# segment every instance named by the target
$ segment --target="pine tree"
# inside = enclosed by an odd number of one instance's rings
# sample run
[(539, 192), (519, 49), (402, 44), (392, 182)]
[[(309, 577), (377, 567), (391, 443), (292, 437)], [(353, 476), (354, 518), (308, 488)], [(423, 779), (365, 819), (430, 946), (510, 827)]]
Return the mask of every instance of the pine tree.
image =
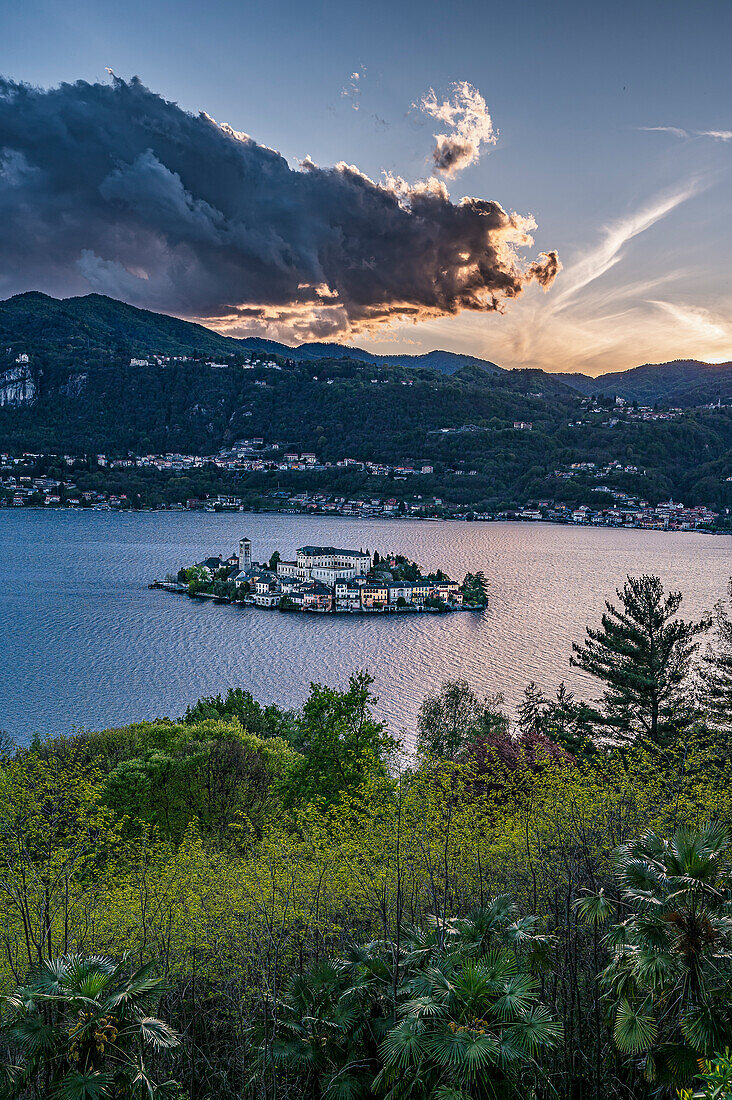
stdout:
[(726, 601), (720, 601), (715, 608), (715, 618), (716, 636), (715, 641), (703, 655), (701, 672), (701, 700), (707, 721), (715, 731), (725, 736), (729, 740), (732, 736), (732, 578), (728, 586), (728, 597)]
[(574, 695), (562, 681), (559, 686), (555, 699), (550, 701), (547, 708), (545, 723), (548, 737), (574, 756), (581, 756), (590, 754), (595, 750), (591, 739), (593, 710), (585, 702), (577, 702)]
[(461, 589), (464, 599), (467, 603), (485, 607), (487, 600), (487, 583), (485, 575), (481, 570), (474, 574), (467, 573), (462, 584)]
[(650, 575), (628, 576), (623, 589), (616, 590), (622, 606), (617, 607), (607, 601), (599, 630), (588, 628), (585, 643), (573, 645), (572, 664), (605, 682), (604, 712), (596, 712), (595, 719), (625, 741), (641, 735), (658, 745), (689, 720), (685, 710), (685, 685), (692, 656), (698, 644), (696, 637), (710, 627), (710, 621), (686, 622), (675, 617), (683, 597), (680, 592), (665, 593), (660, 578)]
[(548, 702), (542, 691), (532, 680), (524, 689), (524, 697), (517, 711), (517, 724), (523, 736), (540, 735), (544, 733), (548, 709)]

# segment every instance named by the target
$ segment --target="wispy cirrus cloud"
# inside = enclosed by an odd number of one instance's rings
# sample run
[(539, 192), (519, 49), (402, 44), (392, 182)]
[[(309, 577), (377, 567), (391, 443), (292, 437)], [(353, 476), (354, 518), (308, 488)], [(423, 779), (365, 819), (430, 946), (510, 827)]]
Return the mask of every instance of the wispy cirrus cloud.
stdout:
[(673, 292), (687, 293), (693, 274), (682, 258), (672, 267), (665, 261), (661, 270), (634, 278), (628, 262), (635, 257), (634, 242), (705, 189), (708, 180), (698, 176), (668, 192), (654, 196), (637, 209), (608, 223), (593, 242), (577, 250), (565, 263), (561, 278), (550, 297), (529, 296), (517, 303), (499, 326), (467, 316), (456, 323), (441, 320), (429, 323), (429, 343), (444, 342), (449, 332), (454, 344), (458, 328), (464, 340), (461, 350), (476, 352), (504, 366), (537, 367), (552, 370), (595, 374), (665, 358), (692, 357), (721, 360), (730, 357), (729, 343), (720, 331), (720, 319), (693, 307), (673, 306)]
[(622, 260), (625, 246), (700, 191), (703, 186), (699, 180), (694, 179), (678, 189), (655, 199), (638, 210), (606, 226), (600, 241), (577, 255), (565, 268), (560, 291), (555, 295), (546, 312), (556, 313), (567, 307), (582, 290), (601, 277)]
[(649, 299), (649, 304), (657, 307), (680, 326), (692, 334), (699, 337), (705, 341), (720, 341), (722, 347), (721, 356), (727, 359), (732, 359), (732, 323), (725, 319), (716, 315), (707, 308), (694, 305), (683, 304), (657, 299)]
[(719, 142), (732, 142), (732, 130), (716, 130), (712, 129), (704, 130), (690, 130), (673, 126), (646, 126), (637, 128), (641, 131), (646, 132), (654, 132), (667, 133), (679, 138), (703, 137), (707, 137)]

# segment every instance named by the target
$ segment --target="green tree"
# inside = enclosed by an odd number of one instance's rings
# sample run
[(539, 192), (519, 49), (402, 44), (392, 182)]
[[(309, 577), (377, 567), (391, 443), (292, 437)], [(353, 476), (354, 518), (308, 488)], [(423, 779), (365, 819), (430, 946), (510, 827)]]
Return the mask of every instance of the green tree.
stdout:
[(193, 596), (200, 592), (209, 591), (211, 587), (211, 579), (207, 570), (201, 567), (195, 566), (191, 566), (185, 573), (185, 579), (184, 583), (188, 583), (188, 591), (189, 595)]
[(545, 731), (549, 709), (548, 701), (541, 690), (533, 680), (524, 688), (524, 695), (517, 712), (517, 724), (523, 736), (542, 735)]
[(603, 711), (596, 714), (596, 721), (622, 739), (630, 740), (641, 734), (657, 745), (664, 742), (672, 732), (687, 721), (685, 686), (698, 636), (710, 627), (709, 620), (686, 622), (675, 617), (683, 598), (680, 592), (665, 593), (660, 578), (643, 574), (639, 577), (628, 576), (623, 589), (616, 591), (621, 604), (618, 608), (607, 600), (599, 629), (588, 628), (585, 643), (573, 645), (571, 663), (601, 680), (606, 686)]
[(296, 745), (302, 756), (293, 766), (283, 784), (283, 796), (288, 806), (318, 802), (326, 806), (332, 805), (342, 792), (357, 789), (369, 775), (385, 773), (387, 762), (397, 743), (389, 734), (384, 724), (375, 720), (371, 708), (378, 701), (371, 691), (373, 679), (366, 671), (350, 675), (348, 689), (342, 692), (313, 682), (298, 723)]
[(461, 592), (466, 603), (472, 604), (485, 607), (487, 603), (487, 583), (485, 575), (481, 570), (476, 573), (467, 573), (461, 586)]
[(263, 706), (253, 697), (251, 693), (240, 688), (229, 688), (225, 696), (218, 695), (200, 698), (194, 705), (187, 708), (182, 720), (185, 724), (196, 725), (207, 719), (226, 718), (237, 718), (244, 730), (260, 737), (282, 737), (288, 740), (293, 739), (294, 717), (293, 712), (285, 711), (273, 704)]
[(439, 691), (425, 697), (420, 708), (417, 721), (417, 751), (420, 756), (455, 760), (478, 734), (484, 709), (480, 700), (466, 680), (458, 679), (443, 683)]
[(147, 822), (176, 844), (180, 843), (191, 821), (207, 837), (217, 836), (221, 840), (230, 835), (232, 827), (238, 828), (244, 818), (257, 830), (274, 803), (273, 786), (297, 757), (289, 745), (277, 737), (260, 738), (243, 730), (237, 721), (205, 720), (198, 725), (171, 726), (167, 746), (161, 746), (122, 761), (106, 777), (103, 790), (106, 803), (121, 816), (126, 815), (135, 823)]
[(568, 690), (563, 681), (559, 686), (555, 698), (548, 701), (545, 720), (546, 733), (556, 743), (576, 757), (588, 755), (595, 751), (592, 739), (593, 726), (592, 724), (593, 710), (588, 704), (576, 700), (574, 694)]
[(156, 1099), (168, 1091), (173, 1082), (155, 1083), (145, 1065), (147, 1052), (167, 1050), (179, 1044), (177, 1036), (167, 1024), (151, 1015), (163, 992), (161, 980), (153, 977), (151, 964), (132, 972), (126, 960), (119, 962), (103, 956), (66, 955), (43, 963), (22, 986), (1, 996), (2, 1016), (0, 1031), (18, 1060), (5, 1065), (6, 1089), (3, 1096), (30, 1098), (58, 1097), (62, 1100), (105, 1100), (112, 1097)]

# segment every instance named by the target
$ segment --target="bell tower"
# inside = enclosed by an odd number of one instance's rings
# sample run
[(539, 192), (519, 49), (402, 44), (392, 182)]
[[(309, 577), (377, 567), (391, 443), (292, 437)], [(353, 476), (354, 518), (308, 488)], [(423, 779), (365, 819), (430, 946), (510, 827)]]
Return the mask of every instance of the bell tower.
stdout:
[(247, 537), (240, 539), (239, 550), (239, 567), (241, 571), (245, 571), (251, 569), (251, 542)]

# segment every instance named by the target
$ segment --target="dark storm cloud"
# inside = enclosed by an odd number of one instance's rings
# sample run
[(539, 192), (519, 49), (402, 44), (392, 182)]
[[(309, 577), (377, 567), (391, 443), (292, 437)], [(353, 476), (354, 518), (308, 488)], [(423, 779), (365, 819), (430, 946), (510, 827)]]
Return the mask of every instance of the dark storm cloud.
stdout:
[(555, 252), (524, 267), (515, 250), (531, 244), (532, 219), (506, 213), (498, 203), (476, 198), (452, 204), (443, 185), (434, 179), (414, 186), (392, 176), (377, 184), (350, 165), (320, 168), (308, 160), (297, 171), (279, 154), (201, 113), (195, 117), (140, 84), (113, 78), (109, 84), (68, 83), (46, 91), (0, 79), (0, 283), (6, 293), (38, 286), (55, 293), (99, 291), (143, 306), (201, 318), (229, 319), (239, 325), (270, 323), (304, 336), (362, 329), (399, 317), (418, 319), (474, 310), (497, 310), (533, 279), (546, 287), (559, 269)]

